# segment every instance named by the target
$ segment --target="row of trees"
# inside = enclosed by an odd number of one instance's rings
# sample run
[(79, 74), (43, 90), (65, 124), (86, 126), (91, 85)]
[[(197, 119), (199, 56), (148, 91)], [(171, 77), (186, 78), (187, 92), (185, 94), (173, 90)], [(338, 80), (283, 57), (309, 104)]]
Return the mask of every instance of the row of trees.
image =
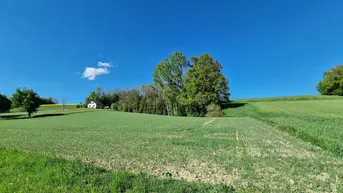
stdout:
[(46, 98), (40, 97), (40, 101), (42, 101), (39, 103), (44, 104), (57, 104), (58, 103), (58, 99), (56, 98), (51, 98), (53, 97)]
[(57, 99), (51, 98), (52, 97), (46, 98), (39, 97), (39, 96), (36, 92), (31, 89), (22, 89), (18, 88), (12, 96), (11, 99), (4, 95), (0, 94), (0, 113), (8, 112), (11, 108), (18, 108), (28, 113), (28, 116), (31, 117), (32, 113), (37, 112), (40, 105), (43, 104), (55, 104), (58, 102)]
[(193, 57), (188, 61), (183, 53), (179, 52), (175, 52), (160, 62), (156, 67), (153, 73), (153, 83), (148, 85), (143, 85), (138, 88), (133, 89), (109, 91), (105, 92), (100, 87), (90, 93), (85, 102), (87, 105), (90, 101), (94, 101), (101, 106), (111, 106), (113, 109), (121, 111), (156, 114), (174, 116), (204, 116), (207, 112), (206, 108), (209, 104), (220, 106), (229, 102), (229, 95), (228, 81), (221, 72), (222, 67), (220, 63), (208, 54), (204, 54), (199, 57)]

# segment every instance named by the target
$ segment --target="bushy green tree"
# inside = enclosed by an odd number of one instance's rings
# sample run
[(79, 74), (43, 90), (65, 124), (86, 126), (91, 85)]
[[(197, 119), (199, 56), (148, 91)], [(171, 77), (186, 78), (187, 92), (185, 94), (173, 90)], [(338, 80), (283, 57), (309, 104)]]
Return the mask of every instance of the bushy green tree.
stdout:
[(21, 108), (25, 110), (28, 114), (29, 117), (31, 117), (31, 114), (38, 111), (39, 105), (40, 107), (41, 102), (40, 98), (36, 92), (30, 89), (20, 89), (18, 88), (12, 97), (12, 103), (13, 107)]
[(111, 110), (117, 110), (116, 103), (112, 103), (110, 107)]
[(11, 107), (11, 102), (7, 97), (7, 96), (0, 94), (0, 113), (4, 113), (9, 111)]
[(191, 57), (192, 67), (186, 74), (184, 82), (184, 89), (179, 97), (180, 102), (186, 106), (187, 110), (187, 114), (191, 116), (204, 116), (206, 113), (206, 106), (212, 103), (215, 104), (220, 104), (229, 102), (228, 80), (225, 78), (221, 72), (222, 67), (220, 63), (211, 56), (207, 54), (204, 54), (199, 57)]
[(222, 111), (220, 106), (217, 104), (213, 104), (213, 103), (207, 106), (206, 107), (207, 112), (206, 116), (213, 117), (220, 117), (222, 115)]
[(153, 79), (154, 83), (159, 87), (163, 97), (164, 97), (166, 104), (165, 104), (167, 109), (168, 115), (179, 115), (183, 114), (180, 104), (177, 99), (184, 86), (183, 75), (184, 77), (184, 72), (188, 65), (188, 63), (184, 54), (180, 52), (175, 52), (170, 55), (157, 65), (153, 73)]
[(343, 96), (343, 65), (339, 65), (338, 67), (332, 68), (327, 72), (325, 72), (323, 76), (323, 80), (318, 83), (317, 86), (317, 90), (323, 95), (336, 95)]

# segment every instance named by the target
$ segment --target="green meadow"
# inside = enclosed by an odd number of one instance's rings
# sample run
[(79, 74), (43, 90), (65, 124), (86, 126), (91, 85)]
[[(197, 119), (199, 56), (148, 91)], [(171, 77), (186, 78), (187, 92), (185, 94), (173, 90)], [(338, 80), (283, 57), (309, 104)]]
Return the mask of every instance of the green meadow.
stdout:
[[(319, 97), (314, 100), (283, 100), (266, 102), (266, 98), (260, 101), (256, 100), (253, 102), (240, 102), (245, 105), (239, 108), (232, 108), (225, 111), (226, 116), (237, 117), (251, 117), (261, 121), (278, 129), (286, 132), (296, 137), (320, 147), (333, 153), (339, 157), (343, 157), (343, 100), (336, 100), (338, 99), (342, 99), (342, 97)], [(326, 98), (328, 100), (322, 100), (322, 98)]]
[(233, 107), (225, 110), (225, 117), (213, 118), (176, 117), (117, 112), (108, 110), (94, 110), (70, 108), (64, 111), (53, 106), (43, 107), (30, 119), (19, 113), (2, 114), (0, 122), (0, 169), (0, 192), (150, 192), (311, 192), (343, 192), (342, 128), (343, 116), (343, 100), (335, 99), (318, 100), (240, 101), (234, 103)]

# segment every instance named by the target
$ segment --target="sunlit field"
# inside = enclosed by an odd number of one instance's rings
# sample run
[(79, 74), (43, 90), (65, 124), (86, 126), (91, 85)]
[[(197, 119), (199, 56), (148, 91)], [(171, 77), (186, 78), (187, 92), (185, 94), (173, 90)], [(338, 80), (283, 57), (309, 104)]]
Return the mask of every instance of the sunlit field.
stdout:
[[(221, 191), (249, 192), (256, 191), (292, 191), (339, 192), (343, 191), (342, 183), (343, 173), (343, 161), (331, 152), (284, 132), (274, 125), (254, 117), (261, 113), (265, 119), (277, 123), (295, 127), (314, 136), (319, 136), (320, 128), (324, 127), (324, 122), (310, 120), (320, 119), (327, 120), (334, 119), (340, 121), (339, 113), (341, 101), (316, 101), (255, 103), (227, 110), (225, 114), (238, 117), (207, 118), (173, 117), (117, 112), (106, 110), (75, 109), (73, 113), (27, 119), (22, 118), (2, 120), (0, 126), (1, 137), (0, 142), (0, 148), (18, 150), (28, 153), (37, 153), (49, 157), (57, 157), (70, 160), (80, 160), (84, 163), (103, 168), (112, 172), (128, 172), (136, 175), (142, 173), (157, 179), (175, 179), (179, 183), (191, 183), (190, 187), (194, 187), (193, 183), (205, 183), (204, 187), (210, 186), (214, 191), (219, 184)], [(326, 126), (337, 133), (332, 133), (323, 129), (321, 136), (326, 139), (340, 140), (340, 125), (335, 121)], [(298, 106), (297, 110), (287, 106)], [(50, 112), (51, 108), (40, 113)], [(316, 132), (308, 132), (311, 128)], [(305, 126), (296, 127), (301, 124)]]
[(306, 101), (288, 101), (266, 102), (249, 102), (245, 105), (239, 108), (227, 109), (226, 111), (226, 116), (241, 117), (253, 117), (299, 138), (330, 151), (338, 157), (343, 157), (343, 100), (308, 100)]

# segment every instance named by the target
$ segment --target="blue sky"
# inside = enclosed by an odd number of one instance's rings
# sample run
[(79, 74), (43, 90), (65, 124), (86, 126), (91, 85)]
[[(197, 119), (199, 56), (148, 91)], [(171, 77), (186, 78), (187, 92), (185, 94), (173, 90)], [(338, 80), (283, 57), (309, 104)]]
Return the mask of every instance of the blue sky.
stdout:
[[(46, 97), (50, 96), (60, 98), (67, 97), (69, 104), (81, 101), (98, 86), (108, 89), (134, 87), (152, 82), (152, 72), (157, 63), (174, 51), (181, 51), (189, 58), (204, 53), (208, 53), (215, 57), (223, 66), (223, 73), (229, 79), (232, 98), (241, 98), (317, 94), (315, 86), (322, 77), (323, 72), (343, 62), (342, 46), (343, 42), (343, 1), (303, 0), (221, 0), (206, 1), (198, 0), (175, 0), (171, 1), (153, 0), (98, 1), (78, 0), (31, 0), (0, 0), (0, 92), (11, 96), (17, 87), (25, 87), (34, 89), (42, 96)], [(87, 78), (80, 78), (88, 66)]]

